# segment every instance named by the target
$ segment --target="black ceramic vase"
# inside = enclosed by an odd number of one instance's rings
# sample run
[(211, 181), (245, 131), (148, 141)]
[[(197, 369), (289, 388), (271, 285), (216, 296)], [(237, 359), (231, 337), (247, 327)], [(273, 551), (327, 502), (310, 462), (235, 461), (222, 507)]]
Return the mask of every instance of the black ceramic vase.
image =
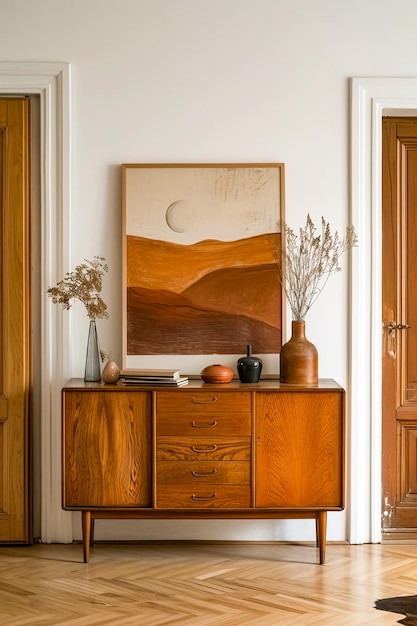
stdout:
[(260, 377), (262, 369), (262, 360), (257, 357), (251, 357), (251, 346), (247, 344), (247, 353), (246, 357), (242, 357), (238, 359), (237, 366), (238, 374), (241, 382), (246, 383), (255, 383), (259, 382)]

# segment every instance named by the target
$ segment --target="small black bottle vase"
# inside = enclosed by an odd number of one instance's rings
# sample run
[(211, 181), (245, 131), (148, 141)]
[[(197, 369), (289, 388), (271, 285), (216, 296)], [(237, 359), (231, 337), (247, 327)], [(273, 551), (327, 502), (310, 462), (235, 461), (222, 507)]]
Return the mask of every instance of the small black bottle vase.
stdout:
[(237, 364), (237, 368), (239, 377), (241, 382), (246, 383), (255, 383), (259, 382), (260, 377), (262, 369), (262, 360), (257, 357), (251, 357), (251, 345), (247, 345), (247, 356), (239, 358)]

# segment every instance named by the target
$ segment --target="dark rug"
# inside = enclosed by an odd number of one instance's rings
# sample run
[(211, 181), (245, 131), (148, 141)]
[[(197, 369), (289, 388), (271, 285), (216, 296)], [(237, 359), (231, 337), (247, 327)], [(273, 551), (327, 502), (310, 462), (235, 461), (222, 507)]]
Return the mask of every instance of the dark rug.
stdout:
[(375, 608), (396, 613), (404, 614), (405, 618), (398, 621), (398, 623), (410, 626), (417, 626), (417, 594), (412, 596), (396, 597), (377, 600), (375, 603)]

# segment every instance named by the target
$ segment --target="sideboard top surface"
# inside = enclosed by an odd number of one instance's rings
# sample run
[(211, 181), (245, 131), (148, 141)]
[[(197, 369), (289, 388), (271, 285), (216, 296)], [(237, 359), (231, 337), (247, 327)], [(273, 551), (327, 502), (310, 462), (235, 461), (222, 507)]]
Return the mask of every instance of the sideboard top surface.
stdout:
[(111, 391), (174, 391), (177, 393), (186, 393), (190, 391), (200, 390), (222, 392), (231, 391), (254, 391), (307, 392), (344, 391), (342, 387), (335, 381), (331, 379), (320, 379), (317, 385), (293, 385), (280, 382), (278, 378), (268, 378), (262, 379), (257, 383), (241, 383), (239, 379), (234, 379), (228, 383), (205, 383), (199, 378), (190, 378), (188, 384), (182, 387), (158, 385), (125, 385), (120, 381), (114, 384), (106, 384), (102, 382), (86, 382), (80, 378), (75, 378), (68, 381), (64, 387), (64, 390), (73, 390), (86, 391), (90, 390)]

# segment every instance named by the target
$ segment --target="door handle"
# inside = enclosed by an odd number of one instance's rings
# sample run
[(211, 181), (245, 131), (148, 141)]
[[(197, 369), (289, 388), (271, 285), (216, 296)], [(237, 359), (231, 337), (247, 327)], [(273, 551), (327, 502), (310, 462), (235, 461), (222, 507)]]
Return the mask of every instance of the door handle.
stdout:
[(387, 326), (388, 332), (392, 332), (396, 330), (402, 330), (409, 329), (410, 327), (410, 325), (406, 324), (398, 324), (394, 321), (390, 321), (388, 325)]
[(396, 321), (390, 321), (386, 327), (388, 331), (388, 343), (387, 348), (389, 356), (395, 358), (397, 350), (396, 341), (396, 330), (406, 330), (410, 328), (410, 325), (406, 324), (397, 324)]

